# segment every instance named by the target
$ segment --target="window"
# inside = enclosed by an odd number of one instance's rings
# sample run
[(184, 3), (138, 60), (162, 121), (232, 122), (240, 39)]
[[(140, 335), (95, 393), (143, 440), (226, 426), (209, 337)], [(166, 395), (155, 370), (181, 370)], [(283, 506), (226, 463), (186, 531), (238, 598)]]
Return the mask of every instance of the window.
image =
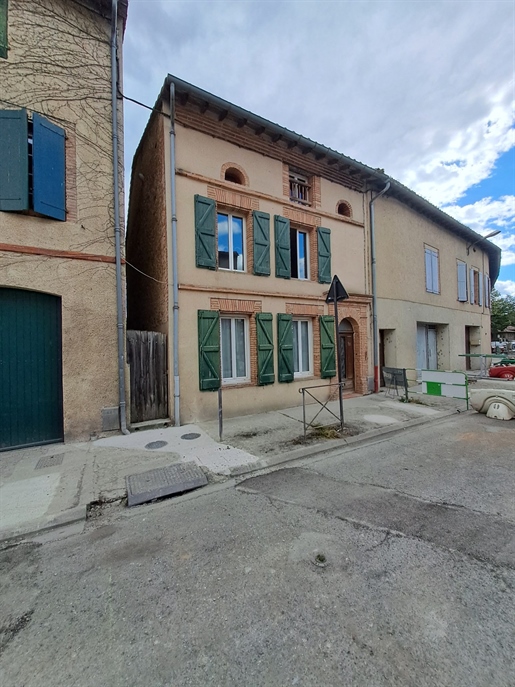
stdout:
[(440, 293), (439, 286), (439, 257), (438, 250), (425, 246), (425, 265), (426, 287), (426, 291), (430, 293), (438, 294)]
[(248, 341), (248, 319), (239, 317), (222, 317), (220, 318), (221, 340), (222, 380), (226, 383), (241, 383), (249, 380), (248, 353), (249, 348)]
[(484, 283), (483, 274), (476, 268), (471, 268), (469, 273), (470, 291), (470, 303), (482, 306), (483, 304), (483, 295)]
[(491, 304), (491, 285), (489, 275), (484, 274), (485, 288), (485, 306), (486, 308), (490, 308)]
[(65, 166), (65, 131), (35, 112), (29, 120), (26, 109), (20, 110), (0, 110), (0, 211), (23, 211), (32, 210), (41, 215), (63, 221), (66, 219)]
[(0, 0), (0, 58), (7, 58), (8, 54), (7, 27), (7, 19), (8, 7), (7, 9), (8, 0)]
[(312, 374), (312, 324), (310, 320), (302, 319), (292, 321), (293, 337), (293, 357), (294, 377), (300, 377)]
[(239, 271), (244, 271), (244, 221), (242, 217), (235, 216), (230, 214), (217, 213), (218, 239), (218, 268)]
[(308, 177), (302, 174), (290, 170), (289, 175), (289, 190), (290, 200), (305, 205), (310, 205), (310, 186)]
[(242, 173), (238, 169), (231, 167), (225, 171), (224, 178), (227, 181), (241, 185), (245, 185), (245, 181)]
[(457, 263), (457, 273), (458, 295), (458, 301), (463, 302), (467, 302), (468, 298), (467, 289), (467, 265), (465, 262), (458, 260)]
[(307, 232), (298, 230), (292, 228), (290, 231), (290, 249), (291, 271), (291, 277), (294, 278), (307, 280), (309, 278), (308, 261), (308, 236)]
[(337, 214), (347, 217), (351, 218), (352, 216), (352, 210), (350, 204), (346, 201), (339, 201), (337, 205)]

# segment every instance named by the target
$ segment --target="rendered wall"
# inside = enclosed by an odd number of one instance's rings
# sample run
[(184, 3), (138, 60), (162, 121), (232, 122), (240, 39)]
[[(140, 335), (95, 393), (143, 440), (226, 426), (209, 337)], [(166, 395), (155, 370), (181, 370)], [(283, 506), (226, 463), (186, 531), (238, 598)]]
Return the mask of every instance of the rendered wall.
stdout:
[[(31, 214), (0, 212), (0, 285), (46, 292), (61, 296), (63, 308), (63, 382), (65, 439), (86, 437), (102, 430), (101, 410), (118, 405), (118, 379), (114, 249), (112, 145), (110, 69), (110, 22), (78, 3), (64, 0), (10, 0), (8, 20), (9, 51), (7, 60), (0, 59), (0, 108), (22, 107), (41, 113), (66, 130), (66, 222), (60, 222)], [(120, 100), (119, 119), (120, 161), (123, 157), (122, 106)], [(120, 164), (121, 207), (123, 210), (123, 168)], [(36, 254), (43, 248), (47, 255)]]

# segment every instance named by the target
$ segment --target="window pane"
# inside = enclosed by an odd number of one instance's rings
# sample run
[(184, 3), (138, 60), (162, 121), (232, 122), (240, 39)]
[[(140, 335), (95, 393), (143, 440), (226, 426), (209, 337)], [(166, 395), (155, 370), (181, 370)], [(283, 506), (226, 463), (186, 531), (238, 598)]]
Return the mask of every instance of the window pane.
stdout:
[(292, 321), (293, 337), (293, 353), (294, 369), (294, 373), (299, 372), (299, 356), (298, 333), (298, 327), (299, 323), (296, 321)]
[(232, 355), (231, 332), (231, 320), (226, 318), (221, 318), (221, 330), (222, 334), (221, 338), (222, 354), (222, 374), (223, 378), (229, 378), (233, 376), (232, 371)]
[(238, 217), (232, 217), (232, 222), (233, 255), (233, 262), (232, 267), (233, 269), (242, 271), (244, 266), (243, 257), (243, 219)]
[(425, 249), (425, 263), (426, 285), (426, 290), (431, 293), (432, 287), (432, 273), (431, 266), (432, 268), (431, 253), (429, 249)]
[(301, 348), (302, 354), (301, 367), (301, 371), (305, 372), (309, 371), (309, 336), (308, 321), (300, 321), (301, 329)]
[(218, 230), (218, 266), (221, 268), (229, 268), (229, 233), (228, 216), (223, 214), (217, 214)]
[(237, 377), (246, 377), (246, 362), (245, 339), (245, 323), (243, 319), (234, 319), (235, 335), (235, 340), (236, 374)]
[(303, 232), (298, 232), (298, 279), (307, 279), (307, 234)]

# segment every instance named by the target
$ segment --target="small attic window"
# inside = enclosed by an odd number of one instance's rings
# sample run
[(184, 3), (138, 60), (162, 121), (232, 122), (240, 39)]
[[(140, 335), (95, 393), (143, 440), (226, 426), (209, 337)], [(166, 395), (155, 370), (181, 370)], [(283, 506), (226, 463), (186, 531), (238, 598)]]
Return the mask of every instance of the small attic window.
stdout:
[(347, 201), (339, 201), (337, 205), (337, 214), (347, 217), (351, 218), (352, 216), (352, 209), (350, 205)]
[(242, 173), (237, 169), (233, 167), (229, 167), (229, 168), (225, 170), (224, 179), (229, 182), (235, 183), (241, 185), (245, 185), (245, 180)]

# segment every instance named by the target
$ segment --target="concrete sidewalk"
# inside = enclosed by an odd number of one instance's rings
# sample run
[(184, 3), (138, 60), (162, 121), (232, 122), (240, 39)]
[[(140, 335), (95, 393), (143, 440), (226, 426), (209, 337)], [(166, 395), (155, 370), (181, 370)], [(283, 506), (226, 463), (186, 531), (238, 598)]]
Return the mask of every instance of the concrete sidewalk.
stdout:
[[(423, 396), (424, 403), (403, 403), (382, 394), (348, 398), (344, 400), (345, 435), (341, 437), (331, 429), (316, 428), (310, 431), (307, 442), (303, 441), (302, 406), (261, 414), (224, 420), (223, 441), (218, 442), (218, 422), (209, 422), (193, 425), (136, 431), (127, 436), (116, 435), (85, 443), (49, 445), (0, 453), (0, 541), (85, 521), (89, 507), (94, 504), (123, 499), (126, 495), (125, 477), (179, 462), (194, 462), (202, 468), (212, 482), (359, 442), (365, 442), (419, 424), (438, 419), (465, 408), (464, 402)], [(323, 425), (338, 422), (331, 412), (338, 413), (338, 401), (332, 401), (316, 418), (316, 423)], [(306, 419), (312, 422), (321, 407), (315, 404), (306, 407)]]

